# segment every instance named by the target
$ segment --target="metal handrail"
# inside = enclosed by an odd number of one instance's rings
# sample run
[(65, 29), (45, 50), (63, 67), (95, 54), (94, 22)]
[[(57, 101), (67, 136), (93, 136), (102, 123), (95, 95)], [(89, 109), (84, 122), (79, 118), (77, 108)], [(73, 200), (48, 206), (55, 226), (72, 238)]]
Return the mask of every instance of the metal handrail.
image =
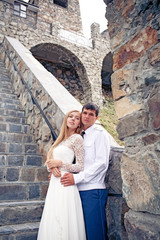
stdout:
[(55, 141), (57, 139), (57, 135), (54, 131), (54, 130), (51, 124), (45, 115), (43, 111), (38, 103), (36, 99), (33, 95), (30, 89), (25, 81), (23, 77), (19, 71), (15, 64), (9, 55), (4, 45), (3, 46), (4, 50), (7, 55), (9, 59), (12, 63), (14, 68), (17, 72), (19, 75), (23, 85), (25, 85), (26, 88), (31, 97), (33, 104), (35, 104), (39, 110), (41, 114), (49, 128), (50, 129), (53, 141)]

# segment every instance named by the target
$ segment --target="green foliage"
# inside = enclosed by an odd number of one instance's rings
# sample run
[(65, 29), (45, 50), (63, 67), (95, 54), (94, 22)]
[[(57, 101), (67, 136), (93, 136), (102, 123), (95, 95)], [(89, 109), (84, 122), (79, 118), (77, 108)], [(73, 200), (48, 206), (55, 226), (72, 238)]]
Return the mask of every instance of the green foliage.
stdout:
[(103, 107), (103, 108), (100, 109), (99, 118), (100, 119), (98, 119), (106, 130), (112, 135), (115, 140), (120, 146), (124, 146), (124, 142), (120, 141), (118, 138), (118, 134), (116, 130), (117, 124), (118, 124), (118, 120), (116, 114), (114, 106), (114, 103), (111, 97), (105, 97), (105, 102), (106, 102)]

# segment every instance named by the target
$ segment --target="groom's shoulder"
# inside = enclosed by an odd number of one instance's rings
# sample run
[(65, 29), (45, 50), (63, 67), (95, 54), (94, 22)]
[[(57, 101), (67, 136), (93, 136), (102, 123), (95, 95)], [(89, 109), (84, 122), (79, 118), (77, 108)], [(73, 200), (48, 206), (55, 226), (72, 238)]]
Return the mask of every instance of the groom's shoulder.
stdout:
[(101, 124), (96, 123), (95, 125), (94, 123), (93, 129), (94, 127), (95, 131), (99, 131), (102, 132), (104, 130)]
[(99, 136), (109, 137), (109, 135), (105, 128), (99, 123), (97, 124), (98, 123), (94, 124), (94, 131), (98, 132), (97, 133), (96, 136), (98, 133), (98, 137)]

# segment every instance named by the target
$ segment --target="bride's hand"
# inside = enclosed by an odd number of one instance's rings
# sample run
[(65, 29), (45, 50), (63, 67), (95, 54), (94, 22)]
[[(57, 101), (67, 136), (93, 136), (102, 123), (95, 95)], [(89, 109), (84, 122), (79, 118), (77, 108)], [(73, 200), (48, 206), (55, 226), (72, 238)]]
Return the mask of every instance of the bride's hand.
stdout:
[(49, 161), (48, 159), (46, 163), (50, 170), (51, 169), (55, 167), (62, 167), (62, 161), (60, 160), (49, 159)]
[(61, 172), (59, 168), (53, 168), (52, 170), (52, 174), (56, 177), (61, 177)]

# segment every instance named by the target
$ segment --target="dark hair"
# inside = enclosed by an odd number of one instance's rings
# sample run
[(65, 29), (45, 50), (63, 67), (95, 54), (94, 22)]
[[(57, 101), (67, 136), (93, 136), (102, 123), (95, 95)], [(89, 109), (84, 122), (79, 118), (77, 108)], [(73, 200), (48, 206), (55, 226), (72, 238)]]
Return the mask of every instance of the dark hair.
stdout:
[(93, 103), (88, 103), (84, 105), (83, 105), (82, 109), (82, 113), (84, 109), (87, 109), (94, 110), (96, 114), (96, 118), (97, 117), (99, 113), (99, 109), (97, 105)]

